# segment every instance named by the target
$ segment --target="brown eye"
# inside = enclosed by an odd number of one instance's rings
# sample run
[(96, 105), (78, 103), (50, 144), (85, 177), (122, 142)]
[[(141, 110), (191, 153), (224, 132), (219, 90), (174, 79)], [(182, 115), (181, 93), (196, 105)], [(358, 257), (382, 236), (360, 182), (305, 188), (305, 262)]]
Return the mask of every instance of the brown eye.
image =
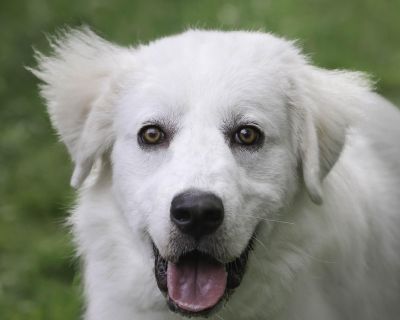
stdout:
[(159, 127), (155, 126), (146, 126), (140, 130), (139, 135), (140, 140), (143, 144), (154, 145), (159, 144), (164, 141), (165, 135), (165, 134)]
[(253, 145), (259, 142), (261, 135), (260, 130), (256, 128), (251, 126), (245, 126), (238, 129), (235, 134), (235, 142), (239, 144), (246, 145)]

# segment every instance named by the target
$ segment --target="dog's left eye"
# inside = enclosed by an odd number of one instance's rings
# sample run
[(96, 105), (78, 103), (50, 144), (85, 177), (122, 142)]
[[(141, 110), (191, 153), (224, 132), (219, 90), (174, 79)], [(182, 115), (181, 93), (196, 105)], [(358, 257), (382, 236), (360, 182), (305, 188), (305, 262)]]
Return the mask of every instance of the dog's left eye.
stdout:
[(234, 137), (234, 141), (239, 144), (248, 146), (257, 144), (260, 140), (262, 135), (259, 129), (255, 127), (251, 126), (241, 126), (235, 133)]
[(162, 143), (165, 139), (165, 134), (161, 128), (157, 126), (149, 125), (151, 126), (146, 126), (142, 128), (139, 132), (138, 137), (141, 144), (154, 145)]

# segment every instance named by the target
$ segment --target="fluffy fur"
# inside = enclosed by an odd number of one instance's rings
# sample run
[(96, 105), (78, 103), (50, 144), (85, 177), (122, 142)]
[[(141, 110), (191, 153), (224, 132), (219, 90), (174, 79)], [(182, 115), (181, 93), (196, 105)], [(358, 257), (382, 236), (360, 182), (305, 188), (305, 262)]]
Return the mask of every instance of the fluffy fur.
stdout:
[[(87, 320), (162, 320), (180, 318), (168, 310), (164, 298), (157, 287), (153, 273), (154, 261), (151, 240), (164, 258), (174, 257), (174, 231), (169, 219), (169, 207), (173, 196), (192, 187), (215, 193), (223, 200), (226, 212), (224, 223), (205, 248), (221, 261), (228, 262), (239, 256), (253, 236), (254, 246), (243, 282), (224, 306), (214, 317), (218, 319), (254, 319), (283, 320), (304, 319), (344, 320), (398, 319), (400, 310), (400, 113), (388, 102), (373, 92), (364, 74), (342, 71), (330, 71), (313, 67), (293, 42), (260, 32), (227, 32), (192, 30), (133, 48), (123, 48), (105, 41), (87, 29), (68, 31), (53, 43), (54, 53), (50, 56), (38, 55), (38, 67), (32, 72), (44, 82), (41, 89), (53, 124), (68, 149), (75, 166), (71, 184), (79, 189), (79, 197), (70, 219), (78, 251), (83, 261)], [(258, 150), (246, 150), (228, 144), (224, 127), (234, 128), (237, 123), (256, 123), (265, 134), (265, 141)], [(138, 145), (137, 133), (144, 124), (155, 121), (171, 132), (169, 145), (153, 150), (145, 150)]]

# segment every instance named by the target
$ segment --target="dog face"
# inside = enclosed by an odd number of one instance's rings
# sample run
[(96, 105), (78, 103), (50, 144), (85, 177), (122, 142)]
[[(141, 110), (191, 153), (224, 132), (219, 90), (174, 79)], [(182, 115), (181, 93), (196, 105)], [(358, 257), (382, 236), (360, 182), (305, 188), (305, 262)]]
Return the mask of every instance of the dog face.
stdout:
[[(224, 292), (237, 286), (244, 271), (245, 259), (253, 236), (260, 221), (277, 219), (281, 210), (291, 199), (297, 187), (297, 157), (291, 132), (289, 102), (286, 94), (291, 90), (288, 77), (281, 73), (283, 58), (258, 47), (256, 39), (249, 39), (249, 45), (237, 46), (233, 37), (223, 44), (217, 35), (212, 41), (189, 44), (183, 39), (164, 40), (137, 52), (138, 73), (144, 77), (126, 78), (116, 110), (116, 138), (112, 154), (114, 190), (127, 218), (135, 232), (145, 231), (154, 244), (156, 258), (165, 260), (155, 265), (163, 268), (157, 275), (160, 288), (168, 293), (174, 309), (186, 313), (197, 313), (214, 307), (222, 294), (213, 289), (207, 293), (190, 295), (182, 288), (171, 284), (170, 269), (177, 265), (187, 269), (194, 259), (203, 260), (213, 259), (216, 264), (226, 266), (227, 276), (215, 268), (208, 273), (217, 278), (210, 286), (225, 286)], [(221, 214), (210, 203), (206, 204), (210, 221), (184, 221), (180, 223), (174, 220), (174, 201), (186, 202), (184, 211), (189, 216), (198, 214), (204, 194), (218, 198)], [(236, 266), (241, 258), (243, 266), (237, 270), (229, 270), (229, 264)], [(196, 262), (192, 269), (209, 266), (204, 262)], [(194, 224), (187, 233), (181, 225)], [(208, 228), (213, 219), (219, 220), (215, 227)], [(166, 267), (168, 274), (161, 274)], [(216, 218), (219, 213), (224, 218)]]
[[(240, 284), (254, 236), (260, 223), (266, 225), (262, 232), (269, 232), (304, 186), (314, 202), (321, 203), (320, 182), (336, 161), (344, 142), (345, 129), (352, 115), (350, 111), (342, 113), (336, 98), (339, 94), (344, 95), (352, 83), (359, 81), (357, 77), (323, 73), (310, 67), (294, 45), (286, 41), (263, 33), (190, 31), (178, 36), (166, 38), (135, 49), (124, 49), (108, 43), (87, 31), (72, 31), (66, 38), (57, 41), (55, 57), (40, 57), (39, 69), (34, 71), (46, 83), (42, 92), (48, 102), (50, 114), (76, 165), (71, 184), (77, 186), (83, 182), (95, 160), (110, 153), (112, 168), (112, 193), (132, 231), (143, 235), (144, 241), (154, 247), (156, 283), (168, 296), (169, 308), (187, 315), (206, 315)], [(327, 105), (330, 115), (319, 118), (319, 104)]]
[[(231, 40), (222, 47), (217, 36), (213, 43), (197, 44), (188, 51), (188, 45), (180, 39), (172, 40), (158, 43), (139, 52), (137, 58), (142, 78), (127, 79), (116, 112), (116, 138), (112, 154), (115, 190), (127, 216), (133, 226), (142, 225), (148, 233), (163, 257), (175, 260), (184, 252), (195, 248), (211, 254), (220, 261), (229, 262), (241, 255), (261, 219), (274, 216), (290, 198), (297, 184), (297, 158), (291, 142), (291, 128), (287, 125), (290, 116), (286, 94), (289, 89), (289, 79), (279, 75), (278, 61), (268, 63), (268, 51), (259, 52), (251, 47), (238, 48)], [(171, 201), (178, 195), (189, 190), (196, 190), (214, 194), (223, 200), (224, 218), (220, 227), (213, 233), (200, 239), (197, 244), (190, 236), (183, 235), (170, 220)], [(143, 130), (157, 130), (163, 137), (154, 144), (143, 142)], [(256, 140), (247, 144), (240, 138), (245, 133)], [(156, 52), (163, 52), (162, 57)]]
[[(125, 80), (116, 111), (116, 138), (112, 153), (114, 190), (128, 220), (135, 232), (145, 231), (155, 246), (157, 255), (173, 264), (183, 264), (182, 259), (193, 252), (213, 259), (217, 263), (225, 265), (233, 263), (248, 252), (248, 247), (259, 223), (269, 219), (277, 219), (281, 210), (291, 199), (297, 187), (297, 157), (292, 138), (287, 93), (290, 89), (289, 77), (281, 74), (285, 58), (256, 47), (257, 39), (249, 39), (249, 45), (237, 46), (233, 37), (222, 44), (217, 36), (204, 44), (199, 40), (189, 45), (180, 38), (165, 40), (137, 52), (138, 73), (144, 77), (134, 76)], [(185, 206), (188, 216), (197, 214), (190, 211), (200, 211), (199, 194), (210, 194), (219, 199), (223, 218), (215, 218), (218, 214), (211, 204), (206, 204), (210, 221), (197, 221), (188, 233), (173, 218), (173, 201), (188, 193), (191, 202)], [(186, 312), (197, 312), (214, 307), (215, 300), (210, 298), (211, 293), (200, 298), (176, 298), (174, 302)], [(221, 221), (211, 230), (205, 230), (214, 218)], [(172, 290), (163, 281), (159, 274), (159, 285), (166, 291)], [(233, 278), (240, 275), (228, 275), (228, 288), (232, 287)], [(236, 270), (241, 275), (245, 270)], [(185, 220), (182, 224), (193, 223)], [(196, 235), (193, 229), (199, 229)]]

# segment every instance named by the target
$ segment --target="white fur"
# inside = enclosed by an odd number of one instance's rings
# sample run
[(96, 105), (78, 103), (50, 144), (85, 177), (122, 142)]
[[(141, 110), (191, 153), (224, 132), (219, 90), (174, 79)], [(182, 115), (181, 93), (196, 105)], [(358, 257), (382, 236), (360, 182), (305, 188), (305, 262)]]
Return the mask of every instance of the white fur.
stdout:
[[(311, 66), (294, 44), (269, 34), (254, 32), (225, 32), (193, 30), (134, 48), (122, 48), (102, 40), (88, 29), (69, 31), (53, 43), (55, 54), (49, 57), (38, 55), (39, 66), (34, 72), (44, 83), (42, 90), (53, 123), (76, 165), (71, 184), (80, 187), (78, 202), (70, 218), (78, 251), (84, 262), (85, 293), (87, 302), (85, 320), (159, 320), (180, 318), (167, 310), (165, 300), (157, 288), (153, 272), (152, 239), (164, 257), (171, 256), (169, 208), (173, 196), (189, 188), (197, 188), (216, 193), (224, 200), (225, 221), (215, 236), (215, 255), (222, 261), (231, 261), (242, 253), (256, 228), (255, 250), (251, 253), (247, 272), (241, 285), (215, 319), (260, 319), (277, 320), (310, 319), (395, 320), (400, 316), (400, 113), (389, 103), (371, 91), (368, 81), (362, 74), (340, 71), (328, 71)], [(265, 133), (265, 144), (253, 152), (231, 148), (221, 132), (222, 123), (239, 116), (248, 122), (257, 122)], [(175, 127), (175, 133), (169, 146), (150, 151), (138, 147), (137, 133), (143, 123), (157, 119)]]

